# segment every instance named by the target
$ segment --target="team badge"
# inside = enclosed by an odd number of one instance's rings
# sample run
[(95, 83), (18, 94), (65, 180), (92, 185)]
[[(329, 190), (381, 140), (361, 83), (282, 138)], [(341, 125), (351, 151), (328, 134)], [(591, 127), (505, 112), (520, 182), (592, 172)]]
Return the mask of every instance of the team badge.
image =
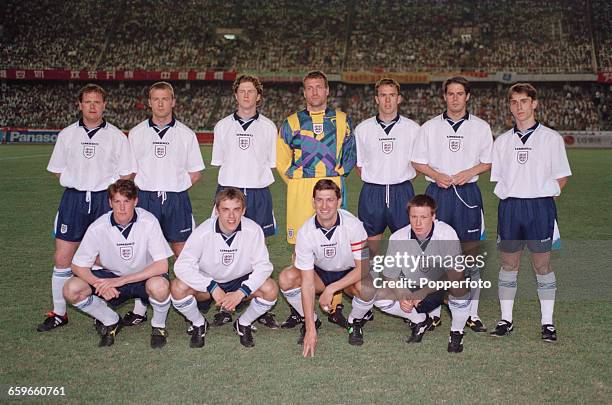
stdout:
[(67, 233), (68, 227), (66, 224), (61, 224), (60, 231), (63, 234)]
[(288, 231), (288, 238), (293, 238), (294, 236), (294, 230), (293, 228), (289, 228)]
[(449, 142), (449, 148), (452, 152), (456, 152), (460, 150), (461, 146), (461, 140), (457, 139), (450, 139)]
[(119, 249), (120, 257), (124, 260), (128, 260), (132, 259), (133, 255), (133, 247), (131, 246), (120, 246)]
[(383, 153), (388, 154), (390, 154), (393, 150), (393, 141), (383, 141), (382, 144), (382, 149)]
[(517, 159), (518, 163), (523, 164), (525, 164), (528, 160), (528, 151), (518, 151), (517, 154)]
[(324, 257), (329, 259), (335, 257), (336, 253), (336, 249), (333, 245), (332, 247), (324, 247)]
[(158, 158), (164, 158), (166, 155), (166, 145), (156, 145), (154, 146), (155, 150), (155, 156)]
[(244, 136), (239, 136), (238, 139), (238, 144), (240, 149), (245, 150), (249, 148), (250, 144), (250, 137)]
[(234, 259), (234, 253), (223, 253), (222, 258), (222, 264), (226, 266), (228, 266), (232, 264)]
[(84, 145), (83, 150), (83, 154), (87, 159), (91, 159), (95, 154), (95, 146), (91, 145)]
[(323, 132), (324, 126), (322, 123), (314, 124), (313, 122), (313, 132), (317, 135), (321, 135)]

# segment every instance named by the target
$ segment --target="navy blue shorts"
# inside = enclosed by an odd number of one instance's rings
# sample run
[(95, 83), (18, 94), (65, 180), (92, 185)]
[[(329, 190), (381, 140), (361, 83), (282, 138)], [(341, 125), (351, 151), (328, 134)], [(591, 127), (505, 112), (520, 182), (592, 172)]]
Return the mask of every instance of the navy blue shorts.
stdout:
[[(149, 301), (149, 297), (146, 291), (146, 280), (143, 281), (126, 284), (116, 289), (120, 292), (120, 297), (106, 301), (110, 306), (114, 308), (119, 306), (130, 299), (140, 298), (145, 305), (148, 305)], [(120, 277), (109, 271), (103, 270), (92, 270), (93, 275), (99, 278), (115, 278)], [(162, 276), (168, 279), (168, 275), (167, 273)], [(92, 291), (95, 291), (95, 287), (91, 286)]]
[(551, 251), (555, 237), (555, 231), (557, 215), (556, 206), (552, 197), (530, 199), (512, 198), (500, 200), (498, 210), (498, 237), (497, 241), (499, 249), (505, 252), (512, 253), (522, 250), (526, 245), (531, 252), (542, 253)]
[(415, 308), (419, 313), (427, 313), (432, 311), (443, 304), (445, 295), (445, 290), (439, 290), (426, 296)]
[(111, 210), (109, 203), (107, 191), (105, 190), (90, 193), (90, 201), (87, 201), (87, 192), (78, 190), (71, 188), (66, 188), (61, 199), (55, 222), (55, 237), (59, 239), (71, 242), (80, 242), (83, 238), (86, 231), (90, 224), (102, 215)]
[(353, 270), (353, 268), (343, 271), (326, 271), (319, 268), (315, 265), (314, 269), (316, 273), (319, 277), (325, 286), (327, 286), (332, 283), (341, 279), (346, 276), (349, 272)]
[(360, 193), (358, 207), (358, 218), (363, 222), (366, 232), (369, 237), (382, 234), (387, 226), (393, 232), (408, 225), (409, 219), (406, 210), (407, 203), (414, 197), (414, 192), (412, 184), (410, 180), (401, 183), (387, 186), (369, 183), (364, 182)]
[[(436, 219), (440, 220), (453, 227), (461, 241), (480, 240), (484, 238), (483, 204), (481, 192), (477, 184), (475, 183), (467, 183), (461, 186), (456, 186), (456, 191), (452, 186), (446, 189), (441, 188), (436, 183), (431, 183), (427, 188), (425, 193), (436, 201), (437, 205)], [(476, 208), (469, 208), (465, 205), (473, 206)], [(461, 196), (461, 200), (457, 195)]]
[(194, 226), (194, 221), (192, 213), (192, 208), (187, 191), (179, 192), (165, 192), (147, 191), (139, 190), (138, 197), (138, 206), (152, 213), (159, 220), (165, 239), (169, 242), (185, 242), (191, 234)]
[[(271, 192), (268, 187), (263, 188), (239, 188), (244, 194), (246, 198), (246, 209), (245, 216), (259, 224), (263, 231), (265, 237), (267, 237), (275, 235), (277, 230), (273, 209)], [(223, 190), (225, 186), (218, 185), (217, 187), (216, 194)]]
[[(223, 283), (216, 283), (217, 287), (220, 287), (223, 291), (227, 293), (232, 292), (239, 290), (243, 282), (247, 280), (251, 273), (250, 273), (236, 279)], [(212, 298), (202, 301), (198, 301), (198, 309), (205, 311), (209, 310), (213, 302)], [(236, 308), (237, 310), (241, 309), (242, 301)]]

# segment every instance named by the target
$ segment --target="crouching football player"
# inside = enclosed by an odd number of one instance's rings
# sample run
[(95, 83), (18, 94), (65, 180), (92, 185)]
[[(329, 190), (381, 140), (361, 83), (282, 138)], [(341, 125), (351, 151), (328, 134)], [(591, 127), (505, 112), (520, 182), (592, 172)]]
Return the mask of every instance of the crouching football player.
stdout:
[[(167, 257), (172, 256), (172, 252), (164, 237), (159, 223), (155, 217), (144, 209), (136, 208), (138, 189), (131, 180), (119, 180), (108, 188), (109, 202), (112, 210), (99, 218), (88, 228), (72, 262), (73, 277), (64, 285), (63, 292), (65, 299), (77, 308), (96, 319), (96, 328), (101, 336), (99, 346), (112, 346), (122, 324), (121, 317), (109, 307), (116, 307), (130, 299), (141, 299), (145, 304), (150, 302), (153, 308), (151, 347), (160, 348), (165, 345), (167, 336), (165, 325), (167, 314), (170, 304), (170, 285), (167, 277), (168, 267)], [(98, 256), (102, 270), (91, 270)]]
[(177, 278), (173, 280), (171, 288), (172, 302), (175, 308), (193, 324), (190, 346), (195, 348), (204, 347), (208, 323), (198, 310), (197, 301), (204, 301), (212, 298), (224, 310), (232, 312), (243, 299), (251, 298), (250, 304), (242, 315), (234, 323), (235, 332), (239, 335), (241, 344), (246, 347), (254, 347), (251, 326), (252, 322), (271, 309), (276, 302), (278, 287), (270, 277), (273, 269), (265, 243), (264, 233), (258, 224), (244, 216), (246, 207), (244, 194), (236, 188), (228, 187), (219, 192), (215, 198), (215, 208), (217, 215), (200, 224), (188, 239), (173, 268)]
[(280, 273), (279, 282), (283, 294), (291, 306), (305, 319), (298, 342), (304, 345), (303, 356), (314, 356), (317, 340), (317, 329), (322, 325), (314, 311), (315, 294), (320, 294), (319, 303), (323, 310), (330, 311), (334, 294), (341, 291), (353, 297), (352, 310), (348, 319), (349, 343), (353, 345), (363, 345), (363, 325), (374, 302), (373, 297), (369, 300), (362, 295), (362, 268), (367, 265), (368, 256), (367, 235), (362, 223), (348, 211), (339, 209), (342, 202), (340, 188), (330, 179), (321, 179), (315, 185), (313, 191), (313, 204), (316, 214), (306, 221), (298, 232), (295, 253), (295, 264)]
[[(461, 256), (461, 247), (456, 233), (452, 227), (441, 221), (436, 220), (436, 202), (428, 195), (417, 195), (408, 204), (407, 208), (410, 224), (393, 233), (390, 238), (386, 258), (409, 256), (412, 260), (386, 267), (383, 274), (389, 279), (400, 279), (406, 283), (406, 288), (393, 291), (400, 299), (392, 299), (386, 293), (390, 290), (378, 290), (375, 305), (384, 312), (410, 320), (412, 324), (412, 332), (407, 343), (420, 343), (426, 331), (432, 328), (432, 318), (427, 314), (443, 303), (445, 293), (443, 289), (430, 287), (430, 282), (459, 281), (464, 280), (464, 273), (447, 267), (451, 265), (442, 262)], [(470, 304), (469, 290), (458, 283), (459, 288), (449, 288), (449, 306), (452, 316), (451, 329), (447, 352), (461, 352), (463, 348), (463, 330), (469, 316)]]

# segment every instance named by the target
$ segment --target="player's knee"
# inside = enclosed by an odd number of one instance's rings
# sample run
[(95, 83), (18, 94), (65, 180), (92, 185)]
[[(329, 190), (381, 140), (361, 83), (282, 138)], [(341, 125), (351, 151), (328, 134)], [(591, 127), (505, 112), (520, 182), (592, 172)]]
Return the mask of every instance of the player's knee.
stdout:
[(74, 304), (79, 302), (91, 295), (91, 290), (87, 284), (82, 280), (76, 277), (73, 277), (64, 284), (62, 292), (65, 299), (67, 301), (71, 304)]
[(166, 299), (170, 293), (170, 286), (168, 280), (159, 276), (149, 278), (145, 284), (146, 290), (148, 295), (152, 297), (156, 300), (161, 301)]
[(281, 289), (285, 291), (288, 290), (300, 287), (301, 283), (301, 277), (299, 271), (294, 266), (289, 266), (282, 271), (279, 275), (279, 284)]
[(72, 258), (71, 255), (65, 253), (57, 249), (54, 255), (54, 264), (56, 268), (63, 269), (68, 268), (71, 266), (71, 262)]
[(543, 262), (534, 262), (532, 263), (532, 267), (535, 273), (539, 275), (545, 275), (551, 272), (552, 272), (552, 268), (550, 264), (550, 261), (547, 261)]
[(278, 295), (278, 287), (276, 283), (273, 279), (269, 278), (262, 284), (262, 285), (259, 289), (262, 294), (264, 299), (270, 301), (272, 301), (276, 299)]
[(171, 293), (173, 299), (177, 300), (182, 299), (189, 295), (190, 289), (183, 281), (177, 278), (175, 278), (171, 283), (170, 289)]

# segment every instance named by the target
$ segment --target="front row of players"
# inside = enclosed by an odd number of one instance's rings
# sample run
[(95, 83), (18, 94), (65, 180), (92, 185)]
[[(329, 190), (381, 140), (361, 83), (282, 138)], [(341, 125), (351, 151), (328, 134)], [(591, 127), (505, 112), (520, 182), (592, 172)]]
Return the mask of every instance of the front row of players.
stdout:
[[(243, 300), (250, 300), (248, 307), (234, 323), (234, 329), (244, 347), (254, 347), (251, 324), (275, 305), (279, 289), (270, 276), (273, 271), (261, 227), (245, 216), (245, 198), (240, 190), (230, 187), (218, 193), (215, 199), (215, 215), (198, 226), (187, 241), (174, 267), (176, 278), (170, 282), (168, 278), (168, 258), (173, 254), (155, 217), (143, 208), (137, 208), (138, 189), (131, 180), (119, 180), (108, 188), (109, 202), (112, 210), (99, 218), (89, 227), (74, 257), (72, 267), (74, 277), (67, 281), (63, 290), (64, 296), (69, 303), (95, 318), (96, 329), (101, 337), (100, 346), (111, 346), (122, 325), (120, 316), (112, 309), (130, 299), (139, 299), (153, 307), (151, 347), (162, 348), (167, 340), (166, 319), (171, 303), (192, 325), (190, 347), (204, 347), (208, 323), (199, 311), (198, 301), (214, 300), (225, 311), (234, 311)], [(408, 292), (375, 290), (369, 274), (367, 236), (362, 223), (350, 213), (342, 209), (340, 188), (332, 181), (324, 179), (316, 183), (313, 192), (313, 203), (316, 213), (298, 231), (295, 264), (281, 272), (279, 279), (283, 294), (291, 306), (305, 318), (298, 342), (304, 345), (303, 356), (314, 356), (320, 323), (315, 314), (315, 294), (320, 294), (319, 303), (324, 312), (329, 310), (334, 294), (343, 292), (353, 297), (352, 310), (349, 316), (349, 344), (363, 345), (363, 325), (371, 318), (373, 305), (388, 313), (410, 320), (413, 326), (408, 342), (419, 342), (432, 323), (426, 312), (442, 303), (444, 292), (424, 288)], [(436, 202), (427, 195), (415, 196), (407, 208), (411, 224), (393, 233), (391, 241), (408, 241), (403, 247), (412, 255), (435, 249), (436, 241), (444, 241), (445, 254), (460, 254), (458, 237), (451, 227), (435, 219)], [(469, 315), (469, 292), (450, 290), (449, 304), (453, 317), (448, 351), (462, 352), (463, 328)], [(461, 272), (450, 271), (440, 275), (440, 279), (461, 280), (463, 276)], [(97, 263), (102, 269), (92, 270)], [(386, 274), (390, 279), (398, 276)]]

